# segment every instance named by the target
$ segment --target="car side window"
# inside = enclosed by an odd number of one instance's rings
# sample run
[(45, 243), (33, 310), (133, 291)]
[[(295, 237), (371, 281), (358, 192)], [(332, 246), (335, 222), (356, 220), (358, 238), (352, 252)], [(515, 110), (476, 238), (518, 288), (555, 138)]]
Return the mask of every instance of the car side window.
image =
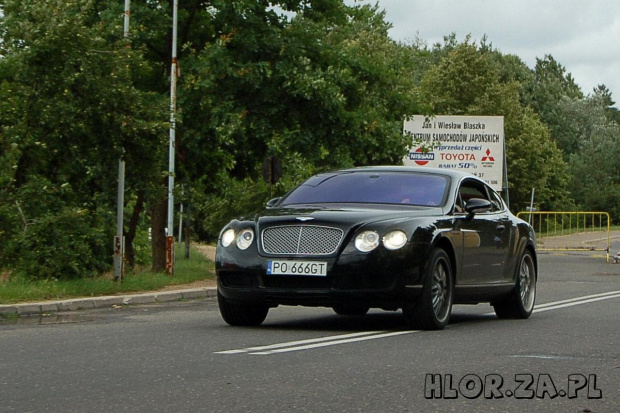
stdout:
[(504, 210), (505, 209), (504, 204), (499, 195), (494, 191), (489, 189), (488, 191), (490, 195), (491, 201), (493, 205), (493, 211), (496, 212), (500, 212)]

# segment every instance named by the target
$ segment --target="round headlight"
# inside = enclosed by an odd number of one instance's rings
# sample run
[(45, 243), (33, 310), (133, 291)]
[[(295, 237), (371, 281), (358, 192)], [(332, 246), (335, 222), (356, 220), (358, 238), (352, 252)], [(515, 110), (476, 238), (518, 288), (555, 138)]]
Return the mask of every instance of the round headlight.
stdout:
[(407, 240), (407, 235), (403, 231), (397, 230), (396, 231), (392, 231), (385, 235), (383, 239), (383, 243), (386, 248), (390, 250), (395, 250), (401, 248), (406, 244)]
[(221, 241), (223, 247), (227, 247), (231, 245), (235, 238), (235, 233), (233, 229), (228, 229), (222, 234)]
[(364, 252), (368, 252), (374, 250), (379, 244), (380, 238), (378, 233), (374, 231), (365, 231), (356, 236), (355, 242), (355, 247), (360, 251)]
[(254, 238), (254, 233), (252, 229), (246, 228), (239, 232), (237, 236), (236, 243), (238, 248), (242, 250), (244, 250), (248, 248), (252, 243)]

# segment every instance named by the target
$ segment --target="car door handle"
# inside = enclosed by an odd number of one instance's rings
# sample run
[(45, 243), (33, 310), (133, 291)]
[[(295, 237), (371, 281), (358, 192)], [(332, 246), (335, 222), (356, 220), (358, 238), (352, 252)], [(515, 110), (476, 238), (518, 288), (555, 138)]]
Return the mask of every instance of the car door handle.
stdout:
[(496, 229), (499, 232), (503, 232), (506, 228), (503, 224), (501, 224), (497, 226)]

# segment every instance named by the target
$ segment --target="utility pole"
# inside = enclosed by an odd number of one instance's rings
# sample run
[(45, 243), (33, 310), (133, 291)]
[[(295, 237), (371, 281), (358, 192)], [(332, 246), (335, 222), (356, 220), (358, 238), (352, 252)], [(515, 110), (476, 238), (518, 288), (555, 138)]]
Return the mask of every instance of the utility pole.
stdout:
[[(114, 239), (114, 257), (113, 261), (114, 271), (114, 280), (118, 282), (122, 282), (124, 271), (124, 255), (125, 247), (123, 229), (124, 231), (124, 212), (125, 168), (125, 163), (121, 156), (118, 163), (118, 178), (117, 201), (117, 218), (116, 235)], [(130, 0), (125, 0), (124, 25), (124, 38), (127, 40), (129, 36), (130, 2)]]
[(170, 127), (169, 150), (169, 165), (168, 188), (168, 210), (167, 223), (166, 246), (166, 273), (173, 276), (174, 270), (174, 224), (173, 220), (174, 214), (174, 192), (175, 160), (175, 140), (176, 118), (176, 89), (178, 73), (177, 50), (177, 32), (178, 10), (178, 0), (173, 0), (173, 21), (172, 44), (171, 65), (170, 108)]

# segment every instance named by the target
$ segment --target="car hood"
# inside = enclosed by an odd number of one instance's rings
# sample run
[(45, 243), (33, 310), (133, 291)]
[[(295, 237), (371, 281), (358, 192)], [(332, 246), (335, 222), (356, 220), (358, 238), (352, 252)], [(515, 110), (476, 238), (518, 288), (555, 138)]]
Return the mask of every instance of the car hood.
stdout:
[(263, 227), (268, 226), (292, 224), (321, 225), (333, 225), (341, 228), (387, 221), (401, 221), (434, 216), (440, 216), (445, 213), (441, 207), (419, 207), (391, 205), (382, 206), (368, 205), (340, 205), (314, 206), (299, 206), (268, 209), (257, 215), (255, 220), (258, 225)]

